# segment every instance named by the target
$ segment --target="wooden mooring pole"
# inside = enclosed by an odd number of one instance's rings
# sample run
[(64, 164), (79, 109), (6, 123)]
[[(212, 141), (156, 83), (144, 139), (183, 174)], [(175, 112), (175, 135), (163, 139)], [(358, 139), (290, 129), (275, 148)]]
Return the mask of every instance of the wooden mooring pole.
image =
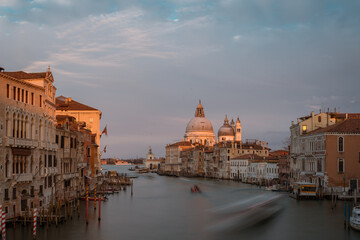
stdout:
[(88, 224), (88, 206), (89, 208), (88, 204), (89, 206), (88, 195), (88, 186), (86, 186), (86, 224)]
[(99, 194), (99, 198), (98, 201), (99, 205), (98, 220), (100, 223), (101, 219), (101, 194)]

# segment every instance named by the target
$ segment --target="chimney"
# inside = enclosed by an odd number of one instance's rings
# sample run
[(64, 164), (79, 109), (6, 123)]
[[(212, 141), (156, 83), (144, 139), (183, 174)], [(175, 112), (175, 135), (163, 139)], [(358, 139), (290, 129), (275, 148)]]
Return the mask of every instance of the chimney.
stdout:
[(346, 113), (346, 118), (344, 119), (348, 119), (348, 113)]
[(72, 100), (72, 98), (70, 96), (68, 99), (69, 104)]
[(291, 125), (294, 126), (294, 121), (291, 121)]
[(0, 72), (4, 72), (5, 69), (2, 67), (0, 67)]

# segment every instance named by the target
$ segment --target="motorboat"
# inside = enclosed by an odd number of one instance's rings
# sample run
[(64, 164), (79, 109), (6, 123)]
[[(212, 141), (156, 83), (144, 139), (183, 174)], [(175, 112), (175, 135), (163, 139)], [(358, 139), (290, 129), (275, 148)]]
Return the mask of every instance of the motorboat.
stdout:
[(279, 186), (277, 185), (271, 185), (273, 186), (269, 186), (264, 189), (267, 191), (278, 191), (279, 190)]
[(194, 193), (201, 193), (201, 192), (198, 186), (196, 185), (195, 185), (191, 188), (191, 192)]
[(350, 226), (354, 229), (360, 231), (360, 206), (357, 206), (353, 208), (352, 212), (352, 216), (350, 218)]
[(149, 169), (145, 168), (141, 169), (140, 170), (139, 168), (138, 173), (148, 173), (151, 171)]
[(258, 195), (254, 197), (244, 199), (240, 201), (232, 203), (209, 210), (215, 214), (216, 221), (212, 224), (205, 230), (218, 232), (219, 231), (237, 230), (241, 230), (252, 226), (269, 218), (273, 216), (277, 213), (282, 209), (282, 205), (280, 203), (280, 199), (284, 196), (278, 194), (271, 193), (265, 194)]

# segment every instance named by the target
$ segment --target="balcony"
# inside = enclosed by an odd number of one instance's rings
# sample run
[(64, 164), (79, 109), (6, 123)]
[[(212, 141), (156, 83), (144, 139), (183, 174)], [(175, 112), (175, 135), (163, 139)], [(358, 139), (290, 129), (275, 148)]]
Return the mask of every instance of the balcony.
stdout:
[(51, 149), (53, 150), (57, 150), (58, 148), (58, 144), (54, 143), (50, 143)]
[(77, 162), (77, 167), (80, 168), (86, 168), (87, 167), (87, 163), (85, 162), (79, 162), (78, 164)]
[(46, 176), (51, 175), (57, 174), (58, 173), (58, 169), (55, 167), (46, 167), (44, 170), (44, 172)]
[(67, 174), (63, 174), (63, 179), (66, 180), (75, 178), (79, 176), (79, 174), (77, 173), (65, 173)]
[[(4, 146), (18, 147), (27, 148), (33, 148), (38, 146), (37, 140), (29, 139), (25, 139), (10, 137), (4, 137)], [(0, 141), (2, 140), (1, 138)], [(1, 141), (0, 143), (1, 145)]]
[(33, 174), (31, 173), (25, 173), (21, 174), (16, 174), (14, 175), (14, 179), (17, 183), (24, 182), (31, 182), (33, 179)]

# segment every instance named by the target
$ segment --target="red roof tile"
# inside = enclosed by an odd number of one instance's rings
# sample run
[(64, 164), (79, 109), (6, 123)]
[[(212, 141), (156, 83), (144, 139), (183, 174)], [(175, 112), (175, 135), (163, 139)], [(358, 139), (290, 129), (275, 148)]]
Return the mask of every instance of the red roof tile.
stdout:
[(1, 72), (4, 74), (17, 79), (38, 79), (45, 78), (46, 76), (46, 72), (32, 73), (27, 73), (23, 71), (18, 71), (16, 72)]
[(348, 119), (343, 121), (327, 127), (318, 129), (307, 134), (309, 135), (326, 132), (329, 133), (360, 133), (360, 119)]
[[(56, 109), (59, 110), (93, 110), (97, 111), (99, 110), (92, 107), (86, 105), (73, 100), (65, 97), (64, 96), (60, 96), (56, 98)], [(69, 100), (66, 100), (67, 99)]]

